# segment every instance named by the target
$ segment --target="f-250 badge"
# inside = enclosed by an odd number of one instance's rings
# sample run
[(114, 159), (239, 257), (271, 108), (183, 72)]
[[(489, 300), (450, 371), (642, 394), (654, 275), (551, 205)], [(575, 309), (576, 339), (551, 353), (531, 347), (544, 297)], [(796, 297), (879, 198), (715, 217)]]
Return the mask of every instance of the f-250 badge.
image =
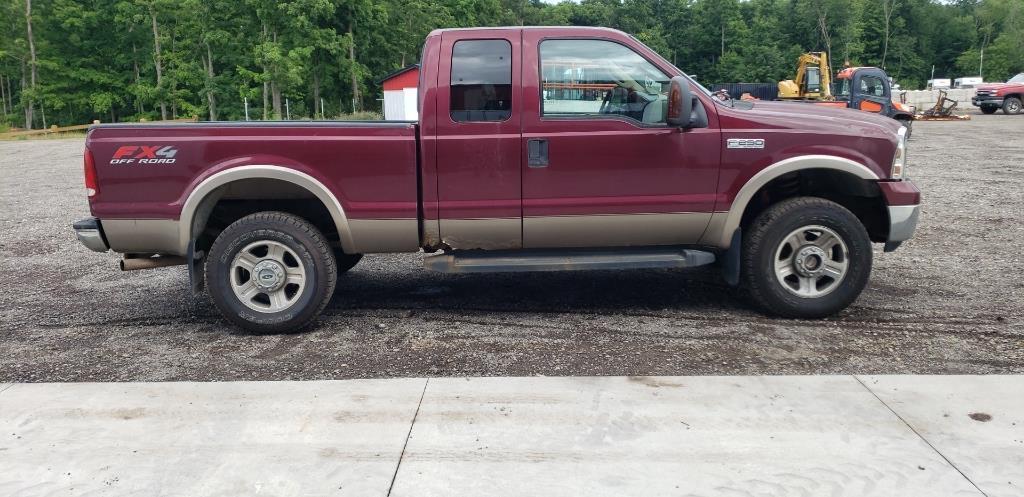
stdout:
[(172, 146), (162, 146), (158, 145), (154, 146), (142, 145), (125, 145), (119, 147), (110, 160), (110, 165), (147, 164), (174, 164), (176, 160), (177, 149)]
[(758, 138), (735, 138), (727, 140), (727, 149), (763, 149), (765, 146), (765, 140)]

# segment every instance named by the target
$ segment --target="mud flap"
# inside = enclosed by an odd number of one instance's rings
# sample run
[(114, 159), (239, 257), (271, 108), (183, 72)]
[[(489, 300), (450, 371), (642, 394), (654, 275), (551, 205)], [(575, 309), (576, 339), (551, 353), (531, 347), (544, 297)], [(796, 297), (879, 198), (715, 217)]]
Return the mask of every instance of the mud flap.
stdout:
[(886, 242), (884, 245), (884, 252), (888, 253), (894, 251), (901, 246), (903, 242), (901, 241), (897, 241), (895, 242)]
[(190, 287), (194, 295), (204, 291), (205, 283), (203, 265), (204, 251), (196, 251), (196, 241), (193, 239), (188, 248), (186, 259), (189, 273)]
[(741, 239), (741, 229), (737, 228), (734, 232), (731, 240), (730, 247), (723, 256), (723, 260), (721, 266), (723, 278), (729, 286), (738, 286), (740, 275)]

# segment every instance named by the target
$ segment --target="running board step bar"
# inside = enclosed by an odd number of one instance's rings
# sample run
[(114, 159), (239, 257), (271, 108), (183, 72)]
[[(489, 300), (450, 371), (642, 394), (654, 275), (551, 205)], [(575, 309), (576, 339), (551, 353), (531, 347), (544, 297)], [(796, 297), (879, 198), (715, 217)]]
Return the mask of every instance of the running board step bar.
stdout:
[(521, 272), (542, 271), (640, 269), (657, 268), (680, 268), (702, 266), (715, 262), (715, 255), (704, 251), (668, 247), (664, 248), (634, 248), (607, 250), (584, 249), (576, 250), (522, 250), (500, 251), (456, 251), (425, 257), (424, 266), (430, 270), (447, 273)]

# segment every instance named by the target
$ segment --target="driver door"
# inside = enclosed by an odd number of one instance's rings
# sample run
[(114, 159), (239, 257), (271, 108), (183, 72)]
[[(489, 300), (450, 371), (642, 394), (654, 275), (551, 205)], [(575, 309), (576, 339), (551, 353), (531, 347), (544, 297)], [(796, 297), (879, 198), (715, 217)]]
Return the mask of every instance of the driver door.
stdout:
[(868, 71), (862, 70), (854, 74), (853, 87), (857, 89), (857, 102), (853, 105), (857, 109), (868, 112), (879, 113), (885, 115), (891, 115), (891, 107), (892, 105), (888, 82), (885, 80), (883, 75)]
[(600, 247), (686, 244), (697, 242), (707, 226), (714, 205), (721, 145), (719, 129), (703, 128), (684, 130), (666, 125), (666, 95), (672, 69), (658, 65), (620, 41), (586, 38), (542, 39), (536, 31), (524, 30), (523, 53), (539, 54), (539, 64), (523, 65), (522, 169), (523, 248)]

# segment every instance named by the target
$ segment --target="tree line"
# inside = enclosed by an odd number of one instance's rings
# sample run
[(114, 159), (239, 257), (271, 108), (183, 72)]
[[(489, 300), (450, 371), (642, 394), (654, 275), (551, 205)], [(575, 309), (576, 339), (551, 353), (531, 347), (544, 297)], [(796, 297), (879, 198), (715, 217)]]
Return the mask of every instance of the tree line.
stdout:
[(418, 60), (424, 37), (433, 28), (514, 25), (571, 25), (608, 26), (629, 32), (707, 85), (722, 82), (770, 82), (793, 77), (795, 58), (804, 51), (827, 51), (835, 67), (842, 63), (881, 66), (905, 88), (921, 88), (934, 71), (936, 77), (982, 76), (996, 82), (1024, 70), (1024, 0), (636, 0), (587, 0), (547, 4), (539, 0), (0, 0), (0, 126), (40, 127), (52, 124), (167, 119), (190, 116), (213, 120), (244, 120), (247, 107), (251, 119), (330, 118), (355, 112), (381, 110), (379, 78)]

